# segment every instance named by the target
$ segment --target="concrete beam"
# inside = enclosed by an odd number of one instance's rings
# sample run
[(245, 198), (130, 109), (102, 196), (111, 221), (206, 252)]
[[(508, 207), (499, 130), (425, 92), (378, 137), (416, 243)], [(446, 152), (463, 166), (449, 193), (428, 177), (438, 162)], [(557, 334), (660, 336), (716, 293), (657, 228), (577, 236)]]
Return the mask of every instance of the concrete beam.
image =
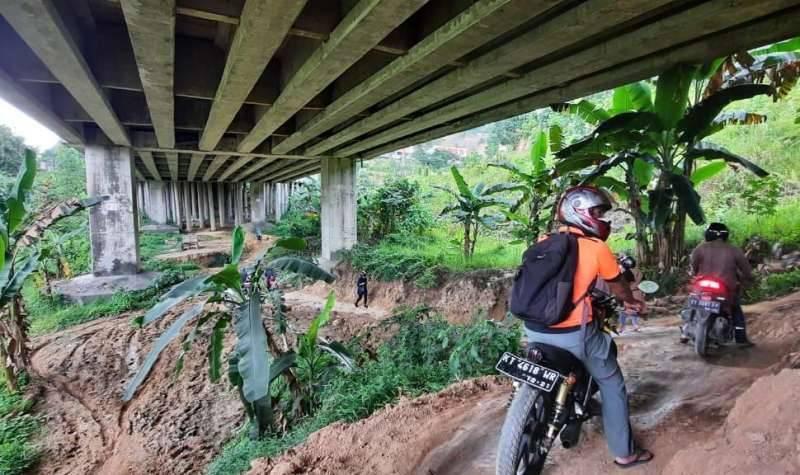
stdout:
[(227, 166), (223, 173), (219, 176), (218, 181), (224, 181), (230, 177), (241, 168), (252, 161), (254, 157), (244, 156), (239, 158), (231, 164)]
[(517, 79), (511, 80), (422, 115), (402, 124), (338, 150), (337, 155), (350, 156), (443, 123), (553, 87), (575, 79), (597, 73), (624, 62), (657, 54), (670, 46), (698, 39), (715, 32), (724, 30), (758, 17), (784, 9), (791, 3), (800, 5), (800, 1), (770, 0), (734, 4), (726, 0), (714, 0), (683, 12), (646, 25), (625, 35), (621, 35), (565, 58), (529, 72)]
[(299, 170), (304, 170), (320, 164), (318, 163), (313, 163), (299, 162), (301, 163), (291, 164), (277, 170), (272, 174), (264, 177), (262, 180), (265, 181), (279, 181), (283, 180), (292, 175), (298, 173)]
[(200, 150), (213, 150), (217, 145), (276, 51), (282, 43), (287, 32), (305, 5), (306, 0), (247, 0), (241, 15), (240, 22), (230, 48), (222, 78), (216, 92), (213, 104), (199, 144)]
[(165, 154), (170, 174), (170, 179), (173, 181), (177, 181), (179, 172), (179, 157), (178, 153), (169, 153), (165, 153)]
[(320, 164), (315, 164), (315, 166), (299, 170), (295, 173), (283, 179), (284, 181), (289, 182), (295, 181), (301, 178), (309, 176), (314, 174), (319, 173), (321, 166)]
[(90, 115), (113, 144), (130, 146), (129, 137), (113, 110), (60, 16), (50, 0), (16, 0), (0, 2), (0, 13), (12, 26), (50, 71)]
[(266, 177), (270, 176), (282, 168), (287, 166), (291, 164), (292, 162), (285, 160), (281, 160), (272, 163), (266, 168), (254, 174), (247, 177), (247, 181), (255, 182), (262, 181), (266, 181)]
[(204, 154), (195, 153), (191, 155), (190, 163), (187, 174), (187, 180), (192, 181), (195, 179), (197, 172), (204, 159)]
[[(215, 150), (213, 153), (219, 155), (243, 157), (256, 158), (282, 158), (296, 160), (314, 160), (322, 158), (318, 156), (296, 155), (286, 155), (252, 152), (246, 153), (233, 150), (223, 150)], [(138, 151), (145, 151), (167, 153), (183, 153), (187, 154), (204, 153), (196, 148), (162, 148), (149, 145), (149, 140), (145, 139), (140, 141), (135, 139), (136, 143), (133, 148)]]
[(797, 35), (800, 22), (800, 9), (794, 9), (774, 16), (705, 37), (698, 41), (689, 43), (660, 55), (653, 56), (575, 81), (566, 86), (553, 88), (497, 107), (491, 108), (446, 124), (373, 148), (361, 154), (364, 159), (372, 158), (413, 145), (433, 140), (526, 113), (553, 103), (575, 100), (600, 90), (607, 90), (624, 84), (652, 78), (675, 64), (698, 64), (757, 46), (777, 42)]
[(83, 139), (80, 133), (69, 124), (53, 113), (51, 108), (41, 102), (29, 93), (1, 69), (0, 70), (0, 96), (9, 103), (34, 119), (52, 131), (68, 143), (77, 144), (83, 143)]
[(140, 78), (149, 109), (149, 113), (159, 146), (171, 149), (175, 144), (174, 118), (175, 112), (173, 87), (174, 81), (175, 51), (175, 0), (121, 0), (121, 5), (137, 64)]
[(203, 177), (203, 181), (206, 182), (210, 181), (219, 168), (228, 160), (229, 156), (227, 155), (217, 155), (211, 162), (208, 167)]
[(429, 35), (409, 50), (407, 54), (395, 60), (363, 82), (338, 98), (296, 132), (274, 147), (273, 151), (277, 153), (287, 153), (380, 101), (400, 91), (439, 69), (444, 65), (455, 61), (481, 45), (533, 18), (557, 2), (539, 2), (532, 8), (531, 4), (514, 0), (480, 0)]
[(136, 167), (134, 167), (134, 174), (137, 181), (142, 182), (146, 181), (144, 176), (140, 170)]
[[(418, 89), (397, 101), (326, 139), (308, 148), (309, 153), (318, 154), (332, 149), (358, 137), (399, 120), (414, 112), (446, 99), (529, 63), (555, 53), (565, 48), (601, 34), (654, 10), (662, 8), (676, 0), (589, 0), (532, 29), (504, 44), (470, 61), (465, 65)], [(554, 3), (548, 2), (544, 7), (552, 7)]]
[(299, 110), (418, 9), (429, 0), (407, 0), (400, 2), (393, 0), (361, 0), (348, 13), (331, 34), (329, 40), (321, 45), (292, 77), (276, 101), (259, 120), (250, 134), (245, 137), (238, 147), (239, 151), (250, 152), (292, 117)]
[(151, 152), (143, 151), (137, 151), (138, 154), (145, 166), (149, 174), (157, 181), (161, 181), (161, 177), (157, 167), (156, 166), (153, 156)]
[(253, 174), (262, 169), (266, 166), (276, 161), (278, 159), (275, 158), (271, 159), (264, 159), (260, 160), (256, 163), (246, 168), (238, 174), (234, 179), (240, 181), (252, 181), (247, 178), (253, 175)]

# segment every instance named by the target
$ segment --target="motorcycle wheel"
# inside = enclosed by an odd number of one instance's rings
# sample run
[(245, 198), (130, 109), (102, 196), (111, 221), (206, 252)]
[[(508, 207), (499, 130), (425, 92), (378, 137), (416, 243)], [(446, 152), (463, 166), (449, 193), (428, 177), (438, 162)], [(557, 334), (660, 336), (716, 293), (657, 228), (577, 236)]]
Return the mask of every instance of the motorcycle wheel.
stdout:
[(496, 475), (539, 475), (543, 469), (546, 455), (541, 453), (540, 448), (544, 438), (547, 424), (546, 417), (545, 399), (541, 392), (526, 385), (522, 385), (517, 391), (505, 418), (498, 446), (496, 465)]
[(705, 320), (703, 323), (696, 326), (695, 330), (694, 339), (694, 343), (696, 354), (702, 358), (706, 358), (707, 353), (708, 325)]

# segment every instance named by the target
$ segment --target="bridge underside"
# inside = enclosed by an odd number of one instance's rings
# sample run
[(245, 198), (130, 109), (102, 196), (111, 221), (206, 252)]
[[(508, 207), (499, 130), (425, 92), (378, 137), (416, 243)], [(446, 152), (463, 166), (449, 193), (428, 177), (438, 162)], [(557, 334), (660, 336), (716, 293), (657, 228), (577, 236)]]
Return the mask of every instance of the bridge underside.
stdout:
[[(289, 183), (311, 174), (353, 168), (325, 165), (332, 158), (351, 160), (364, 159), (640, 79), (651, 77), (678, 62), (696, 63), (800, 34), (800, 0), (144, 0), (14, 0), (0, 3), (0, 95), (74, 145), (106, 148), (110, 156), (117, 146), (128, 149), (134, 180), (151, 183), (167, 182), (163, 192), (166, 218), (186, 223), (168, 196), (204, 196), (220, 218), (219, 192), (242, 184)], [(342, 186), (330, 186), (329, 193), (353, 194)], [(341, 177), (327, 178), (329, 183), (353, 183)], [(263, 199), (274, 201), (280, 193), (265, 194)], [(344, 208), (337, 206), (322, 207), (338, 213)], [(335, 237), (343, 245), (354, 240)], [(330, 222), (351, 222), (340, 216)]]

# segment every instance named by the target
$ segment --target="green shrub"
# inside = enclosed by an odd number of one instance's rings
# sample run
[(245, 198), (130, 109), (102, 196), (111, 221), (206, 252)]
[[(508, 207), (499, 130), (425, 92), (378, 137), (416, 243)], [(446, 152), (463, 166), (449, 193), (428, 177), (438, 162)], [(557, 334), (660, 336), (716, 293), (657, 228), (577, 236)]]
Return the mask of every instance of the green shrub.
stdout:
[(465, 326), (451, 325), (439, 316), (432, 315), (426, 307), (401, 312), (386, 321), (382, 325), (397, 327), (395, 335), (378, 349), (376, 358), (363, 361), (359, 371), (341, 374), (322, 390), (320, 407), (312, 417), (302, 422), (282, 438), (267, 438), (255, 441), (247, 439), (245, 430), (225, 446), (222, 452), (209, 467), (208, 473), (212, 475), (238, 474), (248, 470), (251, 460), (261, 457), (272, 457), (304, 441), (311, 433), (337, 421), (354, 421), (367, 417), (374, 412), (396, 401), (400, 395), (413, 396), (438, 391), (459, 379), (494, 373), (494, 363), (503, 352), (516, 350), (520, 337), (518, 327), (506, 327), (486, 320)]
[(752, 303), (787, 294), (799, 288), (800, 288), (800, 268), (789, 272), (770, 274), (759, 280), (757, 284), (745, 292), (744, 303)]
[(29, 413), (32, 405), (31, 401), (23, 398), (22, 392), (26, 385), (25, 378), (20, 379), (20, 393), (9, 393), (4, 382), (0, 386), (0, 474), (7, 475), (14, 475), (26, 473), (31, 469), (38, 459), (38, 452), (30, 441), (38, 431), (41, 424), (39, 419)]

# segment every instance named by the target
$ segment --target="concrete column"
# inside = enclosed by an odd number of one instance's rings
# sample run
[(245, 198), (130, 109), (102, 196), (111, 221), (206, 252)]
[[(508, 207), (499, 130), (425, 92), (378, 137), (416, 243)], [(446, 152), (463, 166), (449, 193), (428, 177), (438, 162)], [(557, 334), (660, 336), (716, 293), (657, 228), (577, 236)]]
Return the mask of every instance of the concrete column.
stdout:
[(336, 253), (342, 250), (349, 249), (357, 242), (356, 209), (356, 173), (355, 160), (348, 158), (326, 158), (321, 161), (321, 251), (320, 264), (329, 268), (336, 262)]
[(251, 222), (258, 226), (263, 226), (266, 220), (266, 204), (264, 200), (264, 183), (255, 184), (257, 183), (251, 183), (250, 192), (251, 218)]
[(90, 235), (92, 254), (92, 271), (97, 276), (133, 274), (139, 271), (137, 196), (134, 187), (134, 161), (129, 148), (86, 145), (85, 156), (87, 183), (87, 192), (89, 196), (108, 196), (107, 200), (90, 209)]
[(181, 202), (185, 226), (186, 231), (192, 231), (192, 215), (190, 205), (190, 188), (186, 182), (180, 184), (181, 190)]
[(209, 218), (210, 230), (215, 231), (216, 229), (215, 204), (213, 192), (213, 186), (210, 184), (205, 184), (207, 198)]
[(237, 183), (232, 184), (233, 193), (233, 197), (232, 204), (233, 202), (234, 222), (234, 226), (240, 226), (243, 222), (243, 215), (242, 192), (241, 185)]
[(195, 183), (187, 182), (187, 187), (189, 198), (190, 207), (190, 211), (192, 226), (193, 227), (195, 223), (198, 219), (198, 213), (196, 195), (196, 188)]
[(216, 183), (218, 204), (219, 215), (219, 219), (220, 227), (224, 228), (226, 225), (225, 202), (224, 191), (224, 184), (220, 183)]
[(167, 207), (165, 202), (164, 183), (159, 181), (147, 182), (147, 192), (145, 196), (146, 204), (145, 210), (151, 221), (157, 224), (166, 224), (167, 220)]
[(206, 217), (206, 205), (205, 201), (206, 199), (206, 195), (204, 191), (202, 183), (196, 183), (195, 186), (196, 186), (198, 202), (200, 227), (205, 229)]
[(180, 229), (182, 226), (182, 210), (180, 204), (179, 188), (177, 182), (171, 182), (172, 196), (172, 201), (174, 213), (174, 224)]

